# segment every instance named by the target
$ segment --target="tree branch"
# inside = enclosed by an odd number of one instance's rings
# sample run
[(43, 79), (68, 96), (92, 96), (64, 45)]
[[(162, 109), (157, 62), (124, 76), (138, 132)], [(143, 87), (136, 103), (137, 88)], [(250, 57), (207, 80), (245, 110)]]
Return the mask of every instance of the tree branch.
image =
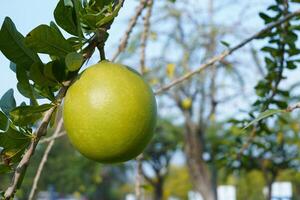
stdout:
[(136, 199), (138, 200), (142, 200), (142, 193), (141, 189), (142, 181), (142, 162), (143, 154), (141, 154), (136, 158), (137, 162), (137, 172), (135, 184), (135, 191)]
[[(25, 177), (26, 170), (30, 160), (33, 155), (38, 144), (42, 136), (46, 135), (47, 129), (51, 119), (51, 117), (55, 110), (61, 103), (67, 91), (73, 80), (70, 80), (63, 83), (63, 85), (58, 94), (55, 101), (56, 106), (51, 108), (47, 111), (45, 113), (40, 124), (34, 134), (36, 136), (32, 140), (28, 148), (16, 168), (10, 186), (6, 190), (4, 194), (4, 199), (12, 199), (16, 191), (22, 183), (24, 175)], [(90, 40), (89, 44), (82, 51), (83, 57), (84, 59), (82, 65), (91, 57), (94, 52), (96, 47), (100, 50), (101, 59), (105, 59), (104, 51), (104, 47), (107, 36), (107, 31), (110, 27), (113, 20), (111, 22), (105, 25), (97, 32), (95, 34)], [(116, 3), (120, 3), (123, 5), (125, 0), (116, 0)], [(54, 140), (47, 146), (51, 146), (50, 144), (54, 142)]]
[(136, 9), (135, 14), (130, 20), (128, 27), (119, 45), (117, 50), (113, 56), (111, 60), (113, 63), (116, 59), (120, 54), (126, 47), (127, 46), (130, 35), (137, 22), (138, 19), (146, 5), (147, 1), (148, 0), (141, 0), (139, 5), (138, 5)]
[(297, 103), (293, 105), (289, 106), (288, 107), (286, 110), (286, 112), (291, 112), (295, 110), (295, 109), (299, 109), (300, 107), (300, 102)]
[[(49, 143), (46, 149), (42, 158), (35, 176), (33, 184), (31, 189), (30, 194), (28, 199), (31, 200), (33, 200), (35, 193), (37, 189), (37, 185), (40, 178), (41, 174), (46, 162), (47, 162), (48, 156), (54, 144), (55, 140), (52, 139)], [(61, 118), (58, 123), (54, 133), (52, 137), (55, 137), (59, 135), (61, 130), (63, 126), (63, 118)]]
[(53, 140), (55, 140), (61, 137), (66, 135), (66, 132), (64, 131), (61, 132), (56, 135), (53, 135), (49, 137), (42, 139), (41, 139), (39, 143), (41, 144), (51, 142)]
[[(16, 191), (22, 183), (24, 175), (25, 175), (28, 164), (35, 151), (36, 147), (39, 142), (41, 137), (46, 135), (47, 129), (51, 119), (51, 117), (55, 110), (61, 103), (69, 87), (72, 83), (73, 79), (68, 81), (64, 82), (62, 87), (56, 97), (55, 103), (57, 106), (51, 108), (47, 111), (45, 113), (40, 124), (34, 134), (35, 136), (32, 140), (27, 150), (24, 154), (21, 160), (17, 166), (14, 173), (11, 184), (10, 185), (6, 190), (4, 194), (4, 199), (11, 199), (14, 195)], [(87, 61), (92, 55), (94, 51), (97, 46), (99, 38), (96, 35), (92, 37), (90, 42), (88, 46), (82, 51), (84, 59), (83, 63)]]
[(242, 47), (253, 40), (256, 39), (263, 34), (271, 30), (275, 27), (276, 27), (289, 20), (296, 16), (300, 15), (300, 10), (298, 10), (294, 12), (289, 14), (277, 21), (266, 26), (261, 30), (250, 37), (244, 40), (240, 43), (235, 46), (212, 58), (198, 68), (174, 80), (168, 84), (158, 89), (155, 93), (157, 95), (168, 90), (178, 84), (182, 82), (183, 82), (196, 74), (201, 72), (210, 66), (216, 63), (221, 61), (226, 57)]
[(250, 135), (247, 139), (246, 141), (238, 152), (237, 155), (237, 159), (240, 160), (242, 155), (244, 152), (249, 146), (252, 142), (256, 136), (256, 127), (253, 127), (252, 131), (251, 129), (251, 133)]
[[(24, 176), (26, 172), (26, 170), (30, 160), (34, 153), (37, 145), (41, 137), (45, 135), (46, 134), (48, 125), (51, 119), (51, 117), (54, 112), (56, 108), (57, 107), (52, 107), (45, 113), (41, 123), (35, 132), (35, 136), (32, 140), (30, 145), (28, 149), (23, 156), (16, 169), (13, 177), (11, 185), (8, 187), (4, 194), (4, 198), (7, 199), (11, 199), (18, 188), (21, 184)], [(68, 81), (65, 86), (62, 87), (56, 98), (57, 103), (59, 106), (67, 90), (71, 83), (71, 81)]]
[(146, 71), (145, 63), (146, 51), (147, 40), (148, 38), (150, 27), (150, 18), (152, 13), (153, 1), (154, 0), (148, 0), (147, 7), (148, 5), (147, 13), (145, 17), (144, 18), (144, 30), (141, 37), (141, 55), (140, 62), (141, 74), (144, 74)]

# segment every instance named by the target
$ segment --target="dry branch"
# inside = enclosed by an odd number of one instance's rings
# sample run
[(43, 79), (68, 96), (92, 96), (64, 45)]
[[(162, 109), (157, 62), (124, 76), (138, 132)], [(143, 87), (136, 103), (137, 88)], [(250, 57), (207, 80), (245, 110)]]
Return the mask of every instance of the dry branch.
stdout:
[(262, 29), (261, 30), (250, 37), (244, 40), (240, 43), (218, 55), (212, 58), (198, 68), (174, 80), (168, 84), (158, 89), (155, 93), (157, 95), (168, 90), (178, 84), (181, 83), (190, 78), (194, 75), (201, 72), (210, 66), (216, 63), (221, 61), (226, 57), (242, 47), (253, 40), (258, 38), (259, 37), (263, 34), (269, 31), (296, 16), (300, 15), (300, 10), (295, 11), (289, 14), (277, 21), (269, 24)]
[[(56, 140), (52, 139), (47, 146), (42, 158), (35, 176), (34, 180), (30, 193), (28, 200), (33, 200), (34, 197), (37, 189), (37, 185), (40, 178), (41, 174), (46, 162), (47, 162), (48, 156), (54, 144), (55, 141)], [(54, 133), (53, 136), (53, 137), (57, 137), (60, 133), (61, 130), (63, 126), (63, 118), (61, 118), (58, 123)]]
[(295, 109), (299, 109), (300, 107), (300, 102), (297, 103), (293, 105), (289, 106), (288, 107), (286, 110), (286, 112), (291, 112), (295, 110)]
[[(37, 145), (41, 137), (45, 135), (47, 131), (48, 124), (50, 123), (51, 117), (54, 112), (56, 108), (57, 107), (52, 107), (45, 113), (41, 123), (35, 132), (35, 137), (31, 142), (29, 147), (23, 156), (21, 160), (15, 170), (11, 185), (8, 187), (4, 194), (4, 198), (7, 199), (11, 199), (18, 188), (19, 185), (21, 185), (22, 179), (25, 173), (30, 160), (35, 151)], [(56, 98), (57, 104), (59, 106), (71, 82), (67, 82), (65, 86), (62, 87)]]
[(116, 59), (120, 54), (126, 47), (127, 46), (130, 35), (137, 22), (138, 19), (146, 5), (147, 1), (148, 0), (141, 0), (139, 5), (138, 5), (136, 9), (135, 14), (130, 20), (128, 27), (122, 39), (121, 40), (117, 50), (114, 54), (111, 60), (113, 63)]
[(153, 0), (149, 0), (147, 4), (148, 7), (146, 15), (144, 18), (144, 30), (141, 37), (141, 53), (140, 62), (141, 74), (144, 74), (146, 71), (145, 63), (146, 55), (146, 50), (147, 40), (149, 35), (150, 27), (150, 20), (152, 12), (153, 2)]
[(42, 144), (50, 142), (53, 140), (55, 140), (61, 137), (66, 135), (66, 132), (64, 131), (62, 131), (56, 135), (53, 135), (49, 137), (42, 139), (41, 139), (39, 143)]
[(142, 183), (142, 164), (143, 154), (141, 154), (136, 158), (137, 164), (137, 171), (135, 183), (135, 195), (137, 200), (141, 200), (143, 199), (142, 196), (142, 189), (141, 191)]

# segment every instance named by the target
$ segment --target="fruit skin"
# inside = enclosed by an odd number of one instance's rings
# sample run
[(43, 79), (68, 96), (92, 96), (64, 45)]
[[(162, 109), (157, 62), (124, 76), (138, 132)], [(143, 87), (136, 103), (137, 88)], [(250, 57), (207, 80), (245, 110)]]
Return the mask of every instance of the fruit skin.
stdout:
[(183, 101), (181, 103), (182, 108), (186, 110), (189, 110), (191, 108), (192, 104), (192, 99), (190, 98), (187, 98), (183, 99)]
[(68, 90), (64, 101), (63, 114), (65, 128), (69, 138), (74, 147), (82, 154), (90, 159), (104, 163), (114, 163), (126, 161), (134, 158), (142, 152), (153, 136), (153, 132), (155, 127), (157, 111), (155, 98), (151, 89), (139, 74), (126, 66), (119, 64), (115, 64), (107, 61), (103, 61), (90, 67), (83, 72), (80, 77)]

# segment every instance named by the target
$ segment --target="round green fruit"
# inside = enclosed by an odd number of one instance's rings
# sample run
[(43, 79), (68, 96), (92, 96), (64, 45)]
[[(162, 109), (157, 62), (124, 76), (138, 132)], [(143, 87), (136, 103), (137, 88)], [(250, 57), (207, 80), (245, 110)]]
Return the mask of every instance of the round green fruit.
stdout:
[(152, 137), (156, 121), (156, 103), (154, 95), (150, 87), (137, 72), (123, 65), (112, 63), (107, 61), (103, 61), (90, 67), (82, 73), (80, 77), (68, 90), (64, 101), (63, 116), (65, 129), (72, 144), (80, 153), (89, 158), (104, 163), (113, 163), (126, 161), (134, 158), (142, 152)]

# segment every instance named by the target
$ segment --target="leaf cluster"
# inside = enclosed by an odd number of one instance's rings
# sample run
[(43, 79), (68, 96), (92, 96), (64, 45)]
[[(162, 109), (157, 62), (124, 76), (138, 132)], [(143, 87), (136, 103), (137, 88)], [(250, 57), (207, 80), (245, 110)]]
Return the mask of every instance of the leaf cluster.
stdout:
[[(0, 29), (0, 52), (11, 62), (9, 67), (16, 74), (18, 92), (28, 100), (28, 102), (17, 103), (14, 97), (14, 92), (11, 88), (1, 97), (0, 106), (0, 173), (11, 171), (20, 160), (24, 152), (30, 143), (36, 137), (33, 133), (44, 112), (54, 107), (56, 109), (58, 103), (55, 96), (60, 88), (62, 88), (66, 82), (75, 79), (82, 65), (92, 54), (100, 39), (102, 46), (109, 35), (103, 29), (110, 25), (117, 14), (122, 5), (122, 1), (102, 0), (59, 0), (54, 12), (55, 23), (53, 20), (49, 25), (42, 24), (33, 29), (25, 36), (20, 33), (11, 19), (6, 17)], [(101, 38), (97, 37), (101, 31), (105, 33), (105, 38)], [(55, 113), (52, 117), (51, 122), (55, 122)], [(43, 98), (43, 104), (40, 103)]]

